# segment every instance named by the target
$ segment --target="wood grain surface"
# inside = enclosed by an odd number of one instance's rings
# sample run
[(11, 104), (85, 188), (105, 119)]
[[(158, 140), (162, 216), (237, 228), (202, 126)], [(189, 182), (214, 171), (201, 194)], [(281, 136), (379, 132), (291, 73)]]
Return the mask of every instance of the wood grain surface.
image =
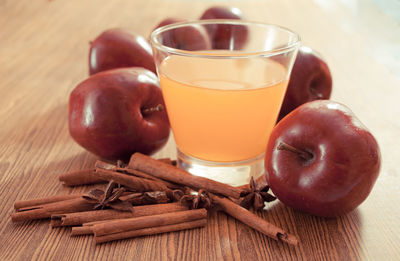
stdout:
[[(0, 0), (0, 243), (0, 260), (259, 260), (400, 260), (400, 209), (397, 204), (400, 199), (399, 155), (400, 111), (400, 34), (399, 17), (391, 10), (368, 0), (342, 1), (337, 0), (323, 1), (316, 0), (242, 1), (136, 0), (70, 0), (35, 0)], [(247, 19), (283, 25), (299, 33), (304, 43), (318, 50), (325, 58), (332, 71), (334, 86), (332, 99), (348, 105), (370, 129), (380, 144), (383, 160), (380, 176), (369, 198), (356, 210), (342, 217), (329, 219), (319, 218), (294, 211), (278, 202), (258, 215), (301, 238), (299, 246), (293, 247), (271, 240), (222, 213), (211, 213), (208, 225), (204, 228), (125, 240), (95, 246), (92, 236), (69, 237), (70, 228), (51, 229), (47, 220), (12, 224), (10, 217), (16, 200), (66, 193), (76, 193), (89, 190), (85, 187), (67, 188), (58, 183), (57, 175), (70, 170), (77, 170), (92, 166), (97, 158), (77, 145), (69, 136), (67, 121), (67, 106), (69, 93), (77, 84), (88, 76), (88, 58), (89, 42), (106, 29), (114, 27), (130, 28), (146, 37), (161, 19), (170, 16), (197, 19), (205, 8), (216, 4), (240, 7)], [(175, 157), (175, 145), (172, 136), (167, 145), (154, 157)]]

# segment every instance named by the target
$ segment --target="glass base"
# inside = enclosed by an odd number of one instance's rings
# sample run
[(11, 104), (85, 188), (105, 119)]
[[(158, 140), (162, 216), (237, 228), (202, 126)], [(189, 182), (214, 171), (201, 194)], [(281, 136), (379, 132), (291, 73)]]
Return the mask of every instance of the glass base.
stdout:
[(205, 177), (217, 181), (234, 186), (241, 186), (249, 183), (251, 176), (254, 176), (256, 179), (265, 173), (264, 164), (264, 153), (255, 158), (243, 161), (231, 162), (217, 162), (201, 160), (183, 153), (178, 148), (177, 153), (177, 166), (187, 171), (194, 175)]

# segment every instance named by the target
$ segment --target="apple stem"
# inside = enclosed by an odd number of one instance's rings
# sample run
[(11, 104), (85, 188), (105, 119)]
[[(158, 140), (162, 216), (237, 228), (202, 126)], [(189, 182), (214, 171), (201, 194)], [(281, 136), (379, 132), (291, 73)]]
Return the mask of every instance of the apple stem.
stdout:
[(313, 155), (310, 153), (309, 152), (298, 149), (284, 142), (280, 142), (277, 148), (279, 150), (284, 150), (289, 151), (295, 153), (300, 157), (305, 160), (309, 160), (313, 158)]
[(164, 106), (162, 104), (158, 104), (158, 105), (153, 107), (142, 109), (142, 114), (147, 115), (152, 113), (157, 112), (164, 110)]

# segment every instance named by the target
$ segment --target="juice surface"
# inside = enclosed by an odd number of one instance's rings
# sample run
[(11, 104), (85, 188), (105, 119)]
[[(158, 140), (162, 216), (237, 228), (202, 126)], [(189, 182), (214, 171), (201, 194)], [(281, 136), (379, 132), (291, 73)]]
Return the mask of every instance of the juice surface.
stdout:
[(159, 70), (160, 82), (170, 121), (175, 140), (179, 149), (186, 154), (203, 160), (224, 162), (245, 160), (257, 157), (265, 151), (269, 136), (276, 121), (288, 82), (286, 70), (282, 65), (267, 58), (235, 59), (221, 59), (199, 58), (180, 56), (170, 56), (161, 63)]

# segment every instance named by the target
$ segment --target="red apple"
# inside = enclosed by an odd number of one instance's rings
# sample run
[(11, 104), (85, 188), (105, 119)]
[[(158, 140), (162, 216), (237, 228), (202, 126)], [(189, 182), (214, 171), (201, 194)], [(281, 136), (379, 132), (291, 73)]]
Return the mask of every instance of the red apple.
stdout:
[(119, 28), (111, 29), (104, 32), (100, 35), (91, 43), (89, 55), (89, 69), (90, 75), (103, 71), (116, 68), (131, 67), (142, 67), (152, 71), (152, 72), (156, 73), (156, 69), (150, 44), (145, 38), (132, 32), (131, 31)]
[[(172, 29), (162, 34), (162, 44), (173, 48), (191, 51), (206, 50), (211, 49), (211, 42), (207, 32), (204, 27), (197, 25), (190, 26), (185, 26), (180, 28)], [(173, 18), (166, 18), (159, 23), (156, 28), (174, 23), (185, 22), (185, 19)]]
[(141, 152), (147, 154), (153, 153), (162, 147), (167, 141), (169, 134), (169, 123), (166, 112), (157, 76), (147, 69), (137, 67), (135, 68), (124, 68), (109, 70), (95, 74), (79, 84), (72, 92), (69, 99), (69, 130), (72, 137), (76, 142), (89, 151), (105, 159), (128, 159), (135, 152)]
[[(243, 48), (247, 41), (248, 31), (245, 26), (236, 26), (225, 24), (227, 25), (206, 26), (208, 32), (210, 36), (214, 49), (239, 50)], [(209, 8), (204, 12), (200, 18), (201, 20), (214, 19), (242, 19), (242, 14), (241, 10), (235, 7), (214, 6)]]
[(168, 17), (170, 18), (166, 18), (161, 21), (154, 29), (154, 30), (160, 27), (171, 24), (176, 23), (178, 23), (187, 21), (186, 19), (178, 18)]
[(281, 109), (279, 117), (279, 121), (281, 119), (290, 112), (299, 106), (307, 102), (320, 99), (329, 99), (331, 94), (332, 86), (332, 79), (330, 71), (327, 64), (319, 54), (310, 48), (302, 45), (299, 49), (291, 74), (290, 80)]
[(277, 124), (272, 133), (267, 147), (265, 160), (266, 170), (266, 177), (270, 187), (278, 199), (288, 206), (318, 216), (328, 217), (341, 215), (353, 210), (367, 198), (378, 176), (380, 168), (380, 152), (377, 142), (374, 137), (349, 109), (343, 105), (329, 100), (317, 100), (302, 105), (290, 113)]

